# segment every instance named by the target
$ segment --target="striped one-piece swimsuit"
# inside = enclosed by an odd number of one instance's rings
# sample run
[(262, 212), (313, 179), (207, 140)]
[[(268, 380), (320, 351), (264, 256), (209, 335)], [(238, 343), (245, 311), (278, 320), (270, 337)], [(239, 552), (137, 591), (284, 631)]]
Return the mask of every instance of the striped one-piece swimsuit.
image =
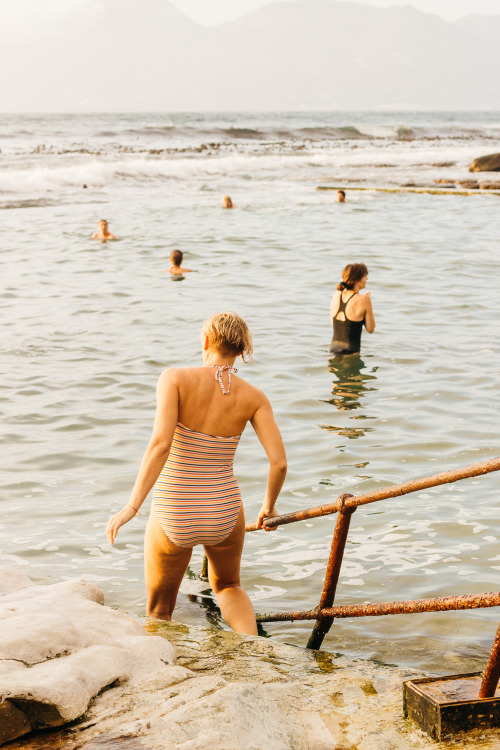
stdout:
[(215, 545), (223, 541), (235, 527), (241, 504), (241, 497), (238, 485), (233, 473), (233, 460), (240, 436), (225, 437), (196, 432), (177, 422), (168, 458), (154, 487), (152, 507), (156, 517), (169, 540), (181, 547), (192, 547), (197, 544)]

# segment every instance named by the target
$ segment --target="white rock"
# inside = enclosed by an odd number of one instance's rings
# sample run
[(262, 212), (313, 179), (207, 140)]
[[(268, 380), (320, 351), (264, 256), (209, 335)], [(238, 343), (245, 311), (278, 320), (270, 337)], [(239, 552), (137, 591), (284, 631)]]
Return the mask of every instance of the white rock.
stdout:
[(0, 597), (4, 594), (8, 593), (33, 585), (31, 580), (23, 573), (16, 568), (4, 567), (0, 567)]
[(5, 700), (27, 700), (52, 706), (60, 717), (55, 717), (46, 725), (55, 726), (70, 721), (82, 715), (86, 710), (91, 699), (106, 686), (116, 681), (125, 681), (134, 677), (138, 679), (145, 674), (154, 675), (165, 670), (165, 666), (171, 663), (172, 653), (171, 645), (162, 638), (128, 638), (122, 647), (106, 646), (93, 646), (82, 649), (68, 656), (43, 662), (29, 668), (16, 662), (3, 662), (10, 667), (7, 672), (0, 672), (0, 692)]
[(167, 640), (158, 636), (148, 636), (141, 625), (123, 614), (102, 605), (103, 595), (99, 588), (84, 581), (71, 581), (45, 586), (31, 584), (26, 576), (10, 571), (2, 577), (4, 594), (0, 598), (0, 700), (9, 700), (22, 709), (32, 726), (56, 726), (80, 717), (86, 710), (91, 700), (105, 687), (115, 683), (139, 683), (146, 678), (164, 687), (192, 675), (189, 671), (175, 666), (175, 651)]

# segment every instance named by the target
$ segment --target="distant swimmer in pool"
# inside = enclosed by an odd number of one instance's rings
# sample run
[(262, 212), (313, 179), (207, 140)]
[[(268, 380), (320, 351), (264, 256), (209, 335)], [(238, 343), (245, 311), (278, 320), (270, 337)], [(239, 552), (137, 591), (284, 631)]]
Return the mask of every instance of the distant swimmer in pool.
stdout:
[(173, 250), (170, 255), (170, 259), (172, 266), (168, 269), (164, 269), (174, 276), (180, 276), (188, 272), (192, 272), (192, 269), (182, 267), (183, 253), (178, 250)]
[(341, 189), (337, 191), (337, 202), (342, 203), (344, 203), (346, 200), (346, 194), (344, 190)]
[(98, 231), (92, 235), (92, 239), (97, 239), (103, 242), (110, 240), (116, 240), (116, 236), (110, 232), (109, 232), (107, 220), (101, 219), (98, 224)]
[(231, 209), (236, 207), (233, 203), (231, 198), (227, 195), (224, 195), (222, 201), (222, 207)]
[(342, 273), (342, 280), (339, 284), (332, 298), (330, 312), (333, 325), (333, 339), (330, 346), (329, 352), (335, 354), (350, 354), (360, 351), (361, 333), (364, 324), (368, 332), (372, 333), (375, 328), (375, 321), (369, 290), (360, 295), (361, 290), (365, 289), (369, 271), (364, 263), (354, 263), (346, 266)]

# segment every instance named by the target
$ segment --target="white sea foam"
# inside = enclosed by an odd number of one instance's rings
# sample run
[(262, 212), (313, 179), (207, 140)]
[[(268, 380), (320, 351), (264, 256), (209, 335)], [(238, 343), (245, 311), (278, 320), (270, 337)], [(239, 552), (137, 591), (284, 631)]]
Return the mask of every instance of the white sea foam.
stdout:
[[(0, 194), (10, 194), (27, 201), (49, 190), (53, 199), (74, 199), (73, 193), (84, 185), (96, 189), (114, 189), (122, 183), (153, 182), (160, 184), (166, 180), (208, 180), (239, 177), (245, 180), (305, 181), (336, 180), (378, 184), (403, 184), (412, 179), (431, 182), (440, 177), (467, 178), (467, 166), (473, 158), (494, 149), (500, 126), (494, 118), (476, 116), (457, 116), (455, 122), (445, 124), (436, 115), (400, 119), (394, 115), (366, 115), (361, 118), (320, 114), (306, 115), (235, 116), (226, 121), (220, 116), (202, 117), (184, 116), (107, 116), (18, 118), (7, 115), (0, 124), (4, 168), (0, 174)], [(447, 172), (434, 164), (450, 164)]]

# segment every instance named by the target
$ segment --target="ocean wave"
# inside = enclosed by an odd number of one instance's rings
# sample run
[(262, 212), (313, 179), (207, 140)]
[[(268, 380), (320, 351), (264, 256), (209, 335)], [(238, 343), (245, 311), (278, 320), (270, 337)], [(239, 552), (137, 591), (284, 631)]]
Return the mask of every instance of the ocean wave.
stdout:
[(198, 126), (187, 124), (183, 126), (171, 125), (148, 125), (137, 128), (127, 128), (122, 131), (100, 131), (97, 135), (101, 137), (127, 137), (160, 138), (172, 141), (178, 139), (198, 142), (206, 139), (218, 142), (263, 141), (276, 140), (280, 141), (339, 140), (381, 140), (390, 141), (413, 140), (469, 140), (474, 139), (497, 140), (500, 135), (500, 126), (493, 126), (486, 129), (458, 126), (418, 126), (401, 124), (383, 125), (358, 124), (354, 123), (342, 125), (316, 124), (288, 127), (274, 123), (262, 124), (258, 127), (228, 126), (230, 127), (208, 126), (205, 122)]
[[(122, 135), (143, 136), (160, 135), (158, 136), (181, 135), (185, 132), (188, 133), (193, 130), (190, 128), (183, 128), (181, 129), (172, 124), (166, 125), (146, 125), (134, 128), (127, 128), (121, 133), (114, 133), (113, 135), (117, 136)], [(100, 135), (106, 135), (103, 131)]]
[(28, 208), (45, 207), (59, 204), (61, 200), (49, 200), (45, 198), (41, 198), (37, 199), (31, 199), (11, 200), (3, 202), (0, 201), (0, 210), (16, 209), (21, 208)]
[(447, 140), (454, 141), (473, 140), (494, 141), (500, 137), (500, 118), (496, 113), (371, 113), (367, 112), (351, 113), (235, 113), (223, 114), (183, 113), (163, 115), (156, 113), (126, 114), (119, 115), (107, 114), (82, 115), (77, 118), (72, 115), (43, 115), (31, 116), (7, 115), (0, 119), (0, 137), (2, 145), (6, 142), (17, 143), (27, 150), (28, 144), (35, 149), (40, 142), (63, 149), (77, 131), (88, 151), (94, 152), (111, 140), (128, 146), (141, 145), (152, 148), (161, 145), (199, 145), (205, 141), (240, 143), (271, 141), (299, 142), (322, 141), (354, 141), (369, 140), (392, 141)]
[(265, 136), (262, 131), (258, 129), (247, 128), (229, 127), (231, 128), (224, 128), (219, 131), (224, 135), (230, 138), (239, 139), (260, 139)]

